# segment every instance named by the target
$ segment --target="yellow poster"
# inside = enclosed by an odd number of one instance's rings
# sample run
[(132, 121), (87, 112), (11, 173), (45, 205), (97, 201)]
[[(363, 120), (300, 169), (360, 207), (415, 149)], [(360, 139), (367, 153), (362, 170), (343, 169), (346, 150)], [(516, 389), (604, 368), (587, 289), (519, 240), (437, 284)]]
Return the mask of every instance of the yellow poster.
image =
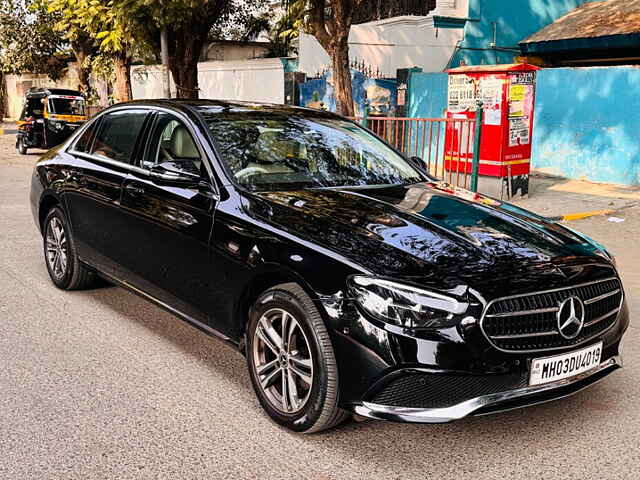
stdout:
[(525, 99), (525, 95), (526, 91), (525, 85), (512, 85), (510, 86), (509, 95), (509, 100), (512, 101), (522, 101)]

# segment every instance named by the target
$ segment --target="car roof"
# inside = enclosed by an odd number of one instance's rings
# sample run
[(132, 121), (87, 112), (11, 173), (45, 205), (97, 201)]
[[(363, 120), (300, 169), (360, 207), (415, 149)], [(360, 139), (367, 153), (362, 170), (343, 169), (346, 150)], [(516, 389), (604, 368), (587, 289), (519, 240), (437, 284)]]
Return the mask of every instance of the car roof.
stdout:
[(225, 113), (248, 113), (253, 112), (272, 113), (275, 115), (288, 115), (333, 118), (341, 118), (332, 112), (288, 105), (257, 102), (233, 101), (209, 99), (145, 99), (143, 100), (135, 100), (114, 105), (113, 107), (132, 106), (132, 107), (151, 106), (169, 108), (188, 113), (196, 112), (206, 116)]

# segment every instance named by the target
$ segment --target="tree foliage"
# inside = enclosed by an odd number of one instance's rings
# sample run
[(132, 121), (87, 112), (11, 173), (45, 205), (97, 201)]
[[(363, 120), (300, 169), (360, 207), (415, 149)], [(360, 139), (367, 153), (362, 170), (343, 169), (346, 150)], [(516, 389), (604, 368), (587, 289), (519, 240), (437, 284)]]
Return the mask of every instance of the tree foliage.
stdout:
[(70, 56), (67, 43), (61, 34), (52, 27), (58, 19), (57, 14), (41, 9), (31, 0), (3, 0), (0, 4), (0, 71), (7, 73), (19, 73), (28, 72), (48, 75), (51, 79), (56, 80), (63, 76)]
[(256, 40), (264, 31), (268, 34), (269, 45), (266, 57), (287, 57), (297, 53), (296, 43), (299, 36), (299, 33), (304, 24), (305, 12), (305, 7), (304, 2), (295, 2), (285, 8), (283, 13), (274, 22), (272, 18), (272, 12), (268, 12), (250, 19), (245, 26), (246, 29), (241, 38), (244, 41)]
[[(180, 97), (198, 97), (197, 63), (203, 47), (213, 34), (231, 34), (242, 30), (249, 21), (262, 11), (267, 0), (4, 0), (0, 28), (0, 62), (10, 67), (5, 71), (24, 70), (39, 72), (46, 70), (54, 79), (62, 74), (57, 62), (68, 48), (72, 49), (81, 66), (80, 79), (88, 87), (89, 73), (93, 65), (100, 65), (103, 75), (107, 66), (112, 65), (115, 73), (116, 98), (120, 101), (131, 98), (131, 85), (129, 67), (133, 61), (159, 60), (160, 30), (165, 28), (168, 35), (169, 67)], [(37, 6), (31, 14), (25, 1)]]
[(158, 51), (160, 47), (160, 29), (165, 28), (167, 32), (169, 60), (169, 68), (180, 97), (198, 98), (197, 63), (204, 45), (212, 37), (212, 32), (229, 33), (247, 22), (261, 10), (266, 0), (114, 0), (114, 5), (118, 12), (137, 25), (138, 38)]
[[(137, 25), (125, 16), (118, 8), (118, 3), (113, 0), (39, 0), (46, 3), (50, 12), (56, 12), (59, 18), (55, 28), (60, 31), (65, 33), (66, 38), (73, 44), (81, 44), (94, 50), (94, 59), (83, 54), (82, 65), (87, 69), (96, 64), (113, 66), (115, 81), (115, 96), (118, 101), (126, 101), (132, 98), (131, 89), (130, 66), (135, 55), (142, 56), (148, 51), (148, 45), (138, 39)], [(102, 58), (96, 60), (95, 55)]]

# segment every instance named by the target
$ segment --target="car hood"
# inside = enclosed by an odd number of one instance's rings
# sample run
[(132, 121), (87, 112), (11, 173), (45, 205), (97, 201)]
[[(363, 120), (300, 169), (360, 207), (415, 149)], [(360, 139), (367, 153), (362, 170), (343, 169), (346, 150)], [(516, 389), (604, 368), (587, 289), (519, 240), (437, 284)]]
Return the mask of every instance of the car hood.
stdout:
[(262, 219), (293, 235), (338, 253), (375, 275), (386, 276), (443, 290), (457, 289), (463, 286), (471, 287), (490, 297), (573, 284), (598, 276), (611, 275), (610, 263), (596, 246), (569, 230), (549, 220), (509, 204), (442, 183), (422, 183), (409, 186), (360, 187), (250, 193), (250, 210)]

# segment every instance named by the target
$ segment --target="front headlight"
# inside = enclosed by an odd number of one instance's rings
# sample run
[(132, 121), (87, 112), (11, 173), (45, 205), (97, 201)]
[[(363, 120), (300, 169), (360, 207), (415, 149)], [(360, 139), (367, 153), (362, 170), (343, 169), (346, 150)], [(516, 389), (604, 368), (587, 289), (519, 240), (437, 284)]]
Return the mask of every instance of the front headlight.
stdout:
[(468, 303), (459, 301), (454, 298), (408, 285), (403, 285), (387, 280), (364, 276), (352, 276), (348, 282), (349, 293), (363, 309), (378, 320), (407, 328), (444, 328), (456, 325), (460, 318), (461, 314), (465, 313), (468, 307)]

